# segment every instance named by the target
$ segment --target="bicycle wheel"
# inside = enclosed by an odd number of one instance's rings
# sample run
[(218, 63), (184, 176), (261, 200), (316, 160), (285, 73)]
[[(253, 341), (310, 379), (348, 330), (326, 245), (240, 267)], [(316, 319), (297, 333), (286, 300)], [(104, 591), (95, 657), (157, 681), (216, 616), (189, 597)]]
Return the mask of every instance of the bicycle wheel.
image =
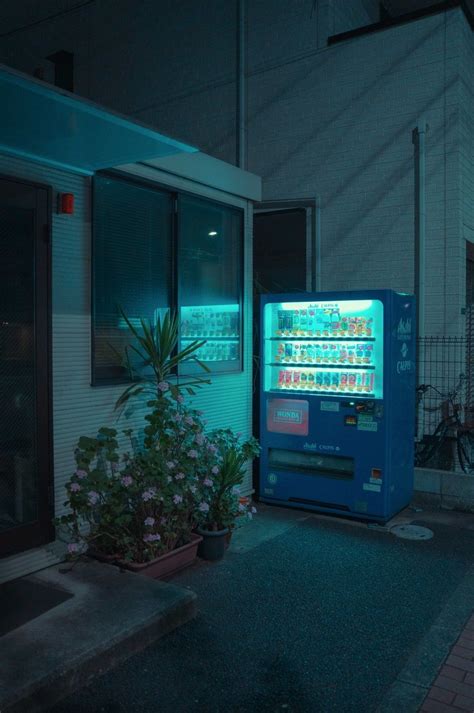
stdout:
[(462, 469), (466, 474), (474, 474), (474, 433), (468, 431), (458, 433), (457, 442), (457, 449), (459, 462)]
[(440, 448), (445, 436), (447, 430), (447, 426), (445, 422), (441, 422), (437, 427), (434, 433), (428, 441), (423, 440), (415, 445), (415, 466), (422, 467), (428, 464), (431, 459), (436, 455)]

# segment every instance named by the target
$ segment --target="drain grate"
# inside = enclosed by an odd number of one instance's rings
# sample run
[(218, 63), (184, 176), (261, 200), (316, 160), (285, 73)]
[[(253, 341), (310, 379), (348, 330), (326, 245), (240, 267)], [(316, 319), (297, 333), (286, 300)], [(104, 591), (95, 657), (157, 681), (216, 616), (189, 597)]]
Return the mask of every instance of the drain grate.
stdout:
[(434, 537), (433, 531), (428, 528), (422, 526), (409, 524), (394, 525), (390, 530), (390, 533), (400, 538), (414, 540), (428, 540)]

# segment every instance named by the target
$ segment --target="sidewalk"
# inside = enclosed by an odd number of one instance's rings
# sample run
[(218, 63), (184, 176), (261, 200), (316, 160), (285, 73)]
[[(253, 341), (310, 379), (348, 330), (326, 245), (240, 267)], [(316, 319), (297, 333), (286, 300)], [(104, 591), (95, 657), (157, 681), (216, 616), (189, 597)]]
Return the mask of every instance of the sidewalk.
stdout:
[(436, 679), (420, 709), (424, 713), (458, 713), (467, 711), (474, 713), (474, 613), (464, 628), (439, 672)]
[(418, 542), (398, 539), (385, 528), (373, 529), (362, 523), (314, 515), (306, 512), (260, 505), (258, 515), (234, 534), (232, 544), (223, 561), (215, 563), (200, 562), (173, 578), (173, 583), (197, 593), (199, 610), (195, 619), (100, 678), (55, 708), (53, 713), (93, 713), (103, 711), (149, 713), (275, 713), (283, 710), (287, 713), (417, 713), (442, 664), (474, 609), (474, 515), (404, 511), (397, 521), (415, 521), (434, 529), (434, 539)]

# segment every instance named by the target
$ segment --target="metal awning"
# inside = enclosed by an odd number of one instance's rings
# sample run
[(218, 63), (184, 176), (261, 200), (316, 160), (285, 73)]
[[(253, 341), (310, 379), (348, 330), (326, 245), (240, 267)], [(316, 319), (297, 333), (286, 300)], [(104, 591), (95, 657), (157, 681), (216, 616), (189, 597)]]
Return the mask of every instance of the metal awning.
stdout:
[(139, 123), (61, 89), (0, 64), (0, 151), (34, 160), (60, 168), (89, 175), (100, 169), (110, 168), (123, 164), (159, 158), (177, 153), (194, 153), (198, 149), (165, 136)]

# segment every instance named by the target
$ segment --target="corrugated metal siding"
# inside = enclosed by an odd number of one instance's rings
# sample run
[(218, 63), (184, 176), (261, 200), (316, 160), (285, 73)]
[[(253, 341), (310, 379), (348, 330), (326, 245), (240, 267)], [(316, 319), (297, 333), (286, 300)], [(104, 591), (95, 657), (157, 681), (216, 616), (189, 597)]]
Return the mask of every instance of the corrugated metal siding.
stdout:
[[(90, 179), (14, 158), (0, 155), (0, 173), (53, 186), (54, 192), (72, 192), (75, 196), (75, 212), (73, 216), (59, 215), (53, 211), (52, 252), (53, 356), (53, 425), (56, 516), (64, 512), (64, 486), (74, 467), (73, 451), (79, 435), (94, 435), (100, 426), (106, 425), (123, 428), (141, 426), (140, 410), (128, 419), (123, 418), (118, 422), (113, 406), (123, 387), (90, 387)], [(252, 328), (251, 203), (169, 176), (169, 184), (198, 194), (243, 207), (246, 213), (244, 296), (244, 372), (234, 375), (213, 376), (212, 385), (203, 390), (194, 400), (194, 404), (205, 412), (209, 427), (229, 426), (246, 436), (251, 434)], [(0, 582), (38, 570), (58, 561), (62, 547), (59, 542), (52, 545), (0, 560)], [(251, 489), (251, 477), (249, 472), (243, 489), (247, 494)]]

